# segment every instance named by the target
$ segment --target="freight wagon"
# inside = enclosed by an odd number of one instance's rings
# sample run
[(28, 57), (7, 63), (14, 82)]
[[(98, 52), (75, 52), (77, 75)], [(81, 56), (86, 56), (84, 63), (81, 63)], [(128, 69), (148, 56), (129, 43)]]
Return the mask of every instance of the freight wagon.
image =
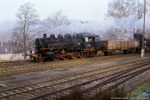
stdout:
[(138, 51), (140, 50), (140, 42), (136, 40), (131, 40), (127, 41), (101, 41), (100, 45), (101, 43), (101, 49), (104, 53), (106, 55), (112, 54), (114, 52), (119, 51), (117, 50), (122, 51), (125, 53), (129, 52)]

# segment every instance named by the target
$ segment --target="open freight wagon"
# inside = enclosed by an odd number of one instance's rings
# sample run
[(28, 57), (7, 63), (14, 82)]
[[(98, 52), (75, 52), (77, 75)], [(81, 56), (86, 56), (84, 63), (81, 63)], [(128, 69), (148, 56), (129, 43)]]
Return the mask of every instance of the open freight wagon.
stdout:
[(140, 42), (135, 40), (130, 40), (128, 41), (101, 41), (101, 50), (105, 53), (103, 54), (107, 55), (111, 54), (117, 51), (123, 51), (124, 53), (131, 52), (136, 52), (134, 51), (139, 52), (140, 48)]

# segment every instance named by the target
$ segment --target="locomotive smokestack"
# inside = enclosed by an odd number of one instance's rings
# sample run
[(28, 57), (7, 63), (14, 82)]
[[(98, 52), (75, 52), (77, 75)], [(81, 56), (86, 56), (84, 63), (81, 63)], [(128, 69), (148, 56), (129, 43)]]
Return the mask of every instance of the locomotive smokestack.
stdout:
[(47, 34), (43, 34), (43, 38), (47, 38)]

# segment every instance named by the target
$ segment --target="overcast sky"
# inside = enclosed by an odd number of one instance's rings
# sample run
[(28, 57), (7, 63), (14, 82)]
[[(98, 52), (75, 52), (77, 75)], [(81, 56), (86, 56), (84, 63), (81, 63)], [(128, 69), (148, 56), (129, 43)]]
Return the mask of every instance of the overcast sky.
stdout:
[(37, 11), (41, 20), (45, 18), (52, 13), (57, 11), (60, 10), (62, 11), (64, 15), (66, 15), (69, 19), (82, 20), (102, 20), (104, 17), (107, 11), (107, 7), (108, 3), (109, 0), (0, 0), (0, 22), (7, 21), (5, 20), (15, 21), (16, 19), (16, 13), (17, 13), (20, 6), (21, 5), (25, 3), (29, 2), (36, 5), (34, 7)]

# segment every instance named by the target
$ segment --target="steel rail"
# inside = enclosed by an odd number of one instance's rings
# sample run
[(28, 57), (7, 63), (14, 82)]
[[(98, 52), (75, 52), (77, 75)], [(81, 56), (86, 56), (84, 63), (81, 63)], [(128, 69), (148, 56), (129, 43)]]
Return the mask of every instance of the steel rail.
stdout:
[[(93, 73), (93, 72), (102, 70), (102, 68), (94, 70), (81, 73), (76, 74), (71, 76), (62, 77), (54, 80), (51, 80), (43, 82), (32, 84), (23, 86), (10, 89), (8, 89), (0, 91), (0, 93), (3, 93), (8, 91), (9, 92), (13, 90), (13, 91), (16, 90), (17, 91), (18, 90), (19, 91), (20, 90), (20, 92), (17, 94), (24, 93), (25, 93), (29, 91), (25, 89), (26, 88), (30, 88), (31, 90), (29, 90), (30, 92), (33, 91), (37, 90), (38, 89), (49, 87), (49, 86), (47, 86), (43, 87), (44, 85), (40, 85), (43, 83), (50, 82), (52, 82), (64, 79), (70, 77), (80, 76), (84, 74), (86, 74)], [(92, 74), (86, 76), (80, 77), (75, 79), (69, 80), (62, 82), (60, 82), (62, 83), (60, 84), (65, 83), (77, 80), (90, 77), (102, 74), (104, 74), (115, 71), (116, 70), (120, 70), (118, 68), (108, 71), (106, 71), (94, 74), (90, 75)], [(43, 86), (41, 87), (39, 87), (35, 89), (34, 88), (32, 91), (31, 87), (32, 88), (31, 86), (37, 86), (38, 85)], [(108, 68), (112, 68), (114, 67), (121, 66), (119, 65), (115, 65), (117, 66), (112, 66)], [(9, 94), (11, 95), (5, 95), (7, 96), (11, 96), (16, 94), (14, 93)], [(123, 68), (119, 68), (123, 70), (124, 69), (126, 68), (124, 66)], [(57, 84), (51, 85), (52, 86), (59, 84), (61, 83), (55, 83)], [(136, 65), (135, 62), (136, 61), (132, 62), (133, 63)], [(131, 61), (130, 63), (129, 63), (125, 65), (131, 64)], [(27, 91), (22, 91), (22, 93), (21, 90), (26, 90)], [(6, 96), (2, 96), (0, 97), (4, 97)], [(24, 89), (20, 89), (22, 88), (24, 88)], [(125, 64), (120, 64), (123, 65)], [(128, 65), (127, 68), (129, 67)], [(107, 69), (107, 68), (103, 68), (106, 69)], [(149, 63), (149, 60), (148, 61)], [(139, 66), (139, 63), (138, 64)]]
[[(81, 87), (81, 86), (89, 84), (95, 81), (100, 80), (107, 77), (112, 77), (112, 79), (116, 77), (121, 76), (124, 74), (129, 72), (135, 70), (135, 68), (131, 68), (131, 69), (124, 70), (116, 73), (114, 75), (114, 73), (110, 75), (102, 77), (92, 80), (91, 80), (87, 82), (82, 83), (77, 85), (65, 88), (51, 93), (49, 93), (39, 96), (32, 98), (33, 100), (41, 98), (46, 96), (53, 95), (57, 93), (65, 91), (69, 89), (71, 89), (77, 87)], [(147, 64), (139, 65), (138, 64), (139, 67), (138, 68), (143, 66), (148, 65), (150, 64), (150, 62), (147, 62)], [(113, 82), (111, 81), (110, 81), (108, 82)], [(108, 80), (110, 80), (109, 78)], [(103, 81), (103, 83), (104, 83), (104, 82)], [(106, 82), (105, 81), (105, 83), (106, 83)], [(102, 83), (101, 82), (101, 84), (102, 84)], [(87, 91), (87, 90), (86, 89), (86, 91)]]

